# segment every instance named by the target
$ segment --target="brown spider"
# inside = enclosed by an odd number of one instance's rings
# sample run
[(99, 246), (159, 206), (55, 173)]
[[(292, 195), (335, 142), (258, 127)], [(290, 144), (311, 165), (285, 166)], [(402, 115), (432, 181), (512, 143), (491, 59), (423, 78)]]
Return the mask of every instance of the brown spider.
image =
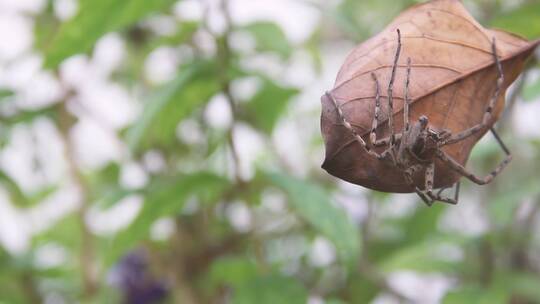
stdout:
[[(455, 185), (455, 194), (453, 199), (440, 195), (445, 188), (441, 189), (436, 193), (433, 192), (433, 186), (435, 165), (434, 161), (438, 158), (453, 170), (475, 183), (482, 185), (491, 182), (496, 175), (501, 172), (512, 159), (511, 153), (501, 140), (490, 123), (492, 111), (498, 99), (504, 79), (501, 65), (496, 52), (495, 38), (492, 42), (492, 53), (498, 72), (498, 78), (495, 91), (484, 114), (482, 122), (470, 128), (452, 135), (448, 130), (438, 131), (430, 127), (428, 118), (424, 114), (414, 123), (409, 123), (409, 111), (410, 101), (408, 92), (411, 72), (411, 61), (408, 57), (406, 74), (404, 112), (404, 127), (401, 133), (394, 134), (393, 123), (393, 97), (392, 93), (397, 64), (401, 49), (401, 36), (398, 28), (398, 45), (393, 64), (391, 77), (388, 86), (388, 102), (389, 106), (388, 125), (391, 133), (389, 137), (377, 140), (375, 131), (378, 125), (378, 119), (380, 108), (380, 94), (379, 83), (375, 74), (371, 73), (376, 88), (375, 105), (375, 112), (370, 133), (367, 141), (376, 147), (388, 145), (386, 149), (380, 154), (374, 151), (358, 133), (346, 119), (340, 107), (333, 96), (329, 92), (325, 93), (333, 102), (344, 125), (352, 134), (365, 151), (379, 160), (388, 162), (399, 169), (408, 183), (429, 207), (436, 201), (457, 204), (459, 192), (459, 181)], [(465, 139), (488, 127), (507, 156), (488, 176), (479, 177), (471, 173), (441, 149), (443, 146), (455, 143)], [(413, 174), (420, 171), (425, 171), (425, 185), (422, 189), (413, 182)]]

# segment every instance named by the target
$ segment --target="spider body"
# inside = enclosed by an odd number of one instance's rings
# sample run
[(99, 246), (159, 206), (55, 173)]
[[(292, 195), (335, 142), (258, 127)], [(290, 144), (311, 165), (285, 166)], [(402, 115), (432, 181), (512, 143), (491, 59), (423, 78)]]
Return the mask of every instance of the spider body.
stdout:
[(437, 133), (429, 129), (428, 128), (428, 119), (426, 116), (422, 115), (412, 127), (403, 131), (400, 141), (396, 148), (388, 152), (393, 153), (396, 161), (396, 166), (401, 170), (406, 170), (417, 164), (422, 164), (434, 159), (437, 146), (436, 138)]

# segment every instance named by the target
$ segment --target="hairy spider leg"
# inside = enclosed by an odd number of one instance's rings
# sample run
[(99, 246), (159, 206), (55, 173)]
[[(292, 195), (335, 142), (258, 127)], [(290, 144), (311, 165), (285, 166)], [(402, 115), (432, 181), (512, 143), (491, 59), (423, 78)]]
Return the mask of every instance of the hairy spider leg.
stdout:
[(374, 115), (372, 123), (372, 126), (369, 138), (372, 144), (375, 144), (377, 141), (376, 134), (376, 130), (378, 126), (378, 121), (380, 109), (380, 88), (378, 80), (375, 74), (372, 71), (371, 76), (375, 84), (376, 95), (375, 98), (375, 106)]
[(377, 158), (378, 159), (382, 159), (382, 156), (376, 152), (368, 145), (366, 143), (363, 139), (347, 120), (344, 115), (341, 108), (332, 94), (327, 91), (325, 94), (332, 101), (335, 107), (344, 127), (352, 134), (355, 139), (363, 148), (368, 154)]
[[(371, 76), (375, 84), (375, 89), (376, 93), (375, 100), (375, 106), (374, 117), (372, 122), (372, 126), (369, 137), (370, 143), (374, 146), (378, 147), (388, 145), (391, 141), (391, 137), (381, 139), (377, 139), (376, 132), (377, 127), (378, 129), (378, 121), (380, 110), (381, 105), (380, 100), (380, 86), (377, 77), (375, 73), (371, 73)], [(399, 134), (394, 134), (395, 142), (401, 139), (402, 133), (397, 133)]]
[[(460, 181), (459, 181), (454, 184), (454, 199), (457, 203), (459, 198), (460, 185)], [(440, 196), (444, 190), (448, 189), (451, 187), (447, 187), (443, 188), (440, 188), (437, 193), (437, 196)]]
[(512, 160), (512, 156), (510, 151), (502, 141), (499, 136), (492, 127), (490, 130), (506, 155), (505, 159), (494, 169), (491, 173), (484, 177), (479, 177), (470, 172), (460, 164), (447, 154), (441, 150), (437, 150), (437, 156), (443, 161), (449, 165), (451, 169), (452, 169), (464, 176), (473, 182), (477, 184), (482, 185), (490, 183), (508, 164)]
[(410, 56), (407, 60), (406, 80), (405, 83), (404, 104), (404, 131), (408, 131), (410, 127), (409, 118), (409, 109), (410, 105), (409, 90), (410, 79), (411, 67), (411, 59)]
[(497, 54), (495, 37), (492, 42), (492, 52), (498, 73), (498, 78), (496, 84), (496, 89), (494, 93), (484, 114), (482, 122), (468, 129), (451, 136), (446, 140), (441, 143), (441, 147), (442, 146), (455, 143), (465, 139), (475, 134), (486, 127), (491, 119), (492, 112), (498, 99), (500, 95), (501, 89), (504, 82), (504, 75), (502, 69), (502, 67)]
[[(457, 198), (458, 192), (456, 192), (455, 197), (454, 199), (446, 197), (440, 195), (441, 192), (436, 193), (438, 194), (433, 193), (433, 185), (435, 169), (435, 163), (433, 162), (427, 166), (425, 173), (425, 193), (432, 201), (432, 203), (436, 201), (439, 201), (451, 204), (457, 204)], [(459, 190), (459, 185), (457, 185), (457, 190)]]
[(418, 164), (411, 167), (404, 171), (404, 176), (406, 181), (414, 190), (417, 195), (423, 200), (426, 205), (430, 206), (434, 203), (433, 202), (426, 194), (415, 185), (413, 180), (412, 177), (415, 172), (419, 170), (423, 169), (423, 165)]
[(388, 121), (390, 132), (390, 147), (391, 149), (395, 142), (395, 138), (393, 124), (393, 88), (396, 72), (398, 62), (401, 50), (401, 34), (399, 29), (397, 29), (398, 43), (394, 60), (392, 68), (391, 77), (389, 82), (387, 91), (388, 93), (388, 103), (389, 107), (388, 112)]
[[(375, 111), (369, 138), (371, 143), (375, 146), (389, 145), (387, 151), (383, 152), (383, 155), (389, 154), (386, 152), (392, 149), (396, 141), (400, 139), (402, 134), (400, 133), (396, 134), (393, 125), (393, 87), (399, 58), (401, 51), (401, 37), (400, 30), (397, 28), (398, 41), (398, 45), (394, 59), (390, 80), (388, 86), (388, 105), (389, 103), (388, 112), (388, 121), (390, 132), (390, 137), (378, 140), (377, 141), (376, 130), (378, 126), (378, 121), (381, 104), (380, 101), (380, 86), (376, 75), (372, 71), (371, 76), (375, 83), (376, 94), (375, 99)], [(408, 85), (408, 79), (410, 72), (410, 66), (409, 64), (407, 74), (407, 87)], [(410, 64), (410, 57), (408, 62)]]

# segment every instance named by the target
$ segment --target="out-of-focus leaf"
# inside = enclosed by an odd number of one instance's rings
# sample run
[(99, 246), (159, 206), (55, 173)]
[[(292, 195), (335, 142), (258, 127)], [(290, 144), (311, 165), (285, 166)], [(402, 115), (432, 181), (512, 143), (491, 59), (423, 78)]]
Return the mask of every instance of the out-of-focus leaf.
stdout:
[(321, 73), (323, 68), (323, 61), (320, 47), (322, 34), (322, 27), (318, 27), (313, 33), (310, 38), (306, 41), (305, 46), (306, 49), (311, 56), (313, 63), (314, 68), (317, 73)]
[(268, 22), (255, 22), (244, 26), (239, 29), (249, 32), (255, 38), (257, 51), (265, 52), (267, 51), (276, 53), (285, 59), (290, 57), (293, 49), (282, 29), (278, 25), (274, 23)]
[(4, 172), (0, 170), (0, 185), (5, 188), (8, 192), (10, 196), (11, 201), (16, 205), (20, 207), (27, 207), (31, 206), (31, 202), (20, 188), (16, 181), (12, 179), (9, 175)]
[(529, 181), (511, 185), (506, 192), (499, 188), (500, 194), (493, 197), (492, 201), (488, 205), (488, 211), (494, 223), (500, 226), (504, 226), (510, 224), (514, 215), (514, 211), (522, 200), (525, 194), (530, 197), (534, 197), (540, 193), (540, 188), (538, 186), (540, 179), (536, 177), (532, 177)]
[(332, 13), (334, 20), (341, 29), (356, 41), (360, 41), (366, 39), (373, 34), (380, 30), (393, 18), (406, 7), (415, 2), (407, 0), (401, 1), (395, 1), (389, 6), (387, 2), (379, 1), (368, 1), (344, 0), (337, 6), (337, 10)]
[(47, 107), (35, 110), (27, 111), (20, 111), (13, 115), (9, 116), (3, 118), (3, 122), (7, 124), (12, 125), (19, 123), (27, 123), (31, 122), (36, 119), (47, 117), (52, 118), (56, 118), (57, 105), (52, 105)]
[(418, 242), (425, 239), (429, 236), (436, 232), (439, 220), (444, 211), (449, 206), (442, 204), (435, 204), (430, 208), (426, 208), (425, 205), (422, 205), (416, 209), (414, 214), (410, 217), (407, 217), (405, 222), (402, 228), (405, 236), (406, 240), (409, 244)]
[(522, 297), (525, 297), (532, 301), (536, 301), (540, 300), (540, 277), (535, 273), (519, 272), (509, 271), (501, 272), (496, 274), (493, 285), (495, 288), (502, 289), (506, 290), (513, 295), (518, 295)]
[(144, 109), (136, 124), (127, 131), (126, 138), (129, 146), (135, 153), (147, 146), (153, 146), (153, 147), (166, 145), (175, 138), (175, 131), (178, 124), (182, 119), (188, 116), (198, 107), (208, 101), (209, 98), (219, 91), (220, 87), (219, 81), (217, 77), (218, 72), (216, 65), (210, 62), (195, 62), (193, 64), (183, 67), (176, 78), (164, 87), (159, 89), (147, 99)]
[(141, 211), (132, 223), (128, 227), (117, 234), (112, 243), (107, 258), (107, 264), (113, 263), (116, 259), (133, 246), (140, 240), (146, 237), (152, 224), (159, 218), (166, 216), (179, 214), (186, 201), (192, 197), (198, 198), (202, 203), (206, 202), (215, 201), (229, 185), (229, 180), (211, 173), (201, 172), (157, 182), (149, 186), (147, 192), (144, 204)]
[(331, 299), (327, 300), (323, 303), (328, 304), (345, 304), (347, 303), (343, 301), (338, 299)]
[(61, 245), (66, 248), (69, 249), (71, 254), (76, 254), (80, 250), (81, 246), (81, 240), (79, 232), (81, 228), (81, 224), (77, 215), (73, 213), (61, 219), (48, 229), (33, 237), (33, 241), (34, 245), (47, 244), (52, 240), (56, 243)]
[(540, 79), (537, 79), (536, 81), (530, 84), (526, 85), (523, 89), (522, 95), (525, 101), (531, 101), (535, 100), (540, 97)]
[(121, 168), (119, 164), (114, 162), (111, 162), (99, 170), (92, 172), (86, 176), (87, 184), (89, 191), (89, 200), (95, 202), (97, 206), (104, 209), (104, 210), (111, 207), (121, 200), (131, 195), (139, 194), (142, 190), (138, 189), (125, 189), (120, 183)]
[(99, 170), (93, 172), (86, 177), (88, 186), (91, 190), (92, 197), (91, 198), (92, 200), (101, 198), (103, 194), (108, 192), (113, 191), (119, 188), (120, 171), (121, 169), (118, 163), (111, 162)]
[[(401, 249), (417, 244), (427, 240), (438, 232), (438, 223), (443, 212), (448, 206), (441, 204), (437, 204), (428, 209), (425, 205), (419, 201), (414, 213), (408, 216), (397, 218), (390, 218), (385, 221), (389, 228), (395, 230), (396, 236), (390, 239), (371, 239), (368, 244), (370, 248), (368, 252), (370, 261), (377, 263), (384, 261)], [(375, 200), (379, 202), (387, 198), (384, 196)], [(372, 192), (372, 197), (374, 197)]]
[(499, 28), (533, 39), (538, 39), (540, 36), (540, 3), (532, 3), (520, 6), (514, 10), (502, 14), (493, 19), (491, 23), (492, 26)]
[(179, 29), (173, 35), (161, 37), (151, 44), (151, 49), (164, 45), (168, 45), (175, 46), (182, 44), (192, 38), (196, 31), (199, 29), (200, 23), (193, 21), (183, 22), (179, 24)]
[(459, 261), (448, 260), (444, 255), (444, 252), (441, 251), (442, 246), (455, 245), (459, 245), (463, 240), (456, 237), (448, 237), (435, 240), (428, 240), (405, 246), (399, 249), (378, 264), (380, 271), (388, 273), (400, 270), (413, 270), (422, 272), (424, 271), (431, 272), (435, 271), (452, 273), (459, 270)]
[(357, 261), (360, 251), (360, 236), (358, 228), (352, 222), (345, 212), (332, 204), (329, 195), (323, 189), (316, 185), (284, 174), (274, 173), (265, 174), (270, 182), (285, 191), (289, 198), (289, 202), (296, 213), (322, 234), (332, 241), (342, 259), (352, 265)]
[(214, 261), (210, 270), (210, 280), (215, 284), (226, 284), (233, 287), (237, 287), (248, 282), (253, 278), (257, 277), (258, 273), (255, 263), (245, 258), (231, 257), (232, 258), (224, 258)]
[(333, 18), (339, 27), (345, 32), (353, 37), (357, 39), (362, 36), (362, 33), (359, 33), (362, 29), (355, 17), (356, 7), (358, 2), (351, 0), (345, 0), (340, 3), (335, 12), (333, 12)]
[(49, 185), (43, 187), (32, 193), (28, 193), (27, 195), (27, 199), (30, 205), (28, 206), (34, 206), (42, 201), (57, 191), (59, 187), (58, 185)]
[(235, 289), (232, 301), (233, 304), (251, 304), (255, 303), (262, 304), (273, 304), (277, 303), (298, 304), (305, 304), (307, 301), (307, 293), (303, 286), (295, 279), (276, 275), (269, 275), (271, 276), (259, 277), (249, 281)]
[(260, 89), (246, 105), (246, 118), (251, 124), (269, 134), (271, 134), (280, 117), (286, 109), (289, 102), (294, 95), (298, 94), (299, 91), (295, 88), (285, 87), (278, 85), (269, 80), (266, 80)]
[(0, 100), (4, 98), (9, 97), (14, 95), (14, 92), (10, 90), (6, 89), (0, 89)]
[(510, 296), (505, 288), (500, 289), (494, 288), (485, 289), (478, 286), (468, 286), (450, 292), (445, 296), (442, 303), (445, 304), (500, 304), (509, 303)]
[(107, 193), (103, 193), (101, 197), (99, 197), (96, 203), (99, 207), (105, 210), (113, 206), (118, 202), (127, 197), (131, 195), (137, 194), (141, 192), (142, 191), (138, 191), (130, 189), (125, 189), (120, 188), (112, 190), (105, 192)]
[(121, 30), (147, 16), (152, 13), (166, 9), (177, 0), (154, 0), (150, 1), (142, 0), (81, 0), (79, 3), (79, 10), (76, 16), (60, 26), (59, 30), (49, 44), (45, 46), (45, 67), (50, 68), (54, 68), (61, 62), (68, 57), (76, 54), (90, 51), (94, 44), (100, 37), (109, 32)]
[(347, 281), (347, 292), (349, 299), (348, 299), (350, 303), (371, 303), (380, 292), (381, 290), (381, 286), (378, 286), (373, 282), (367, 279), (358, 272), (352, 272), (349, 277)]

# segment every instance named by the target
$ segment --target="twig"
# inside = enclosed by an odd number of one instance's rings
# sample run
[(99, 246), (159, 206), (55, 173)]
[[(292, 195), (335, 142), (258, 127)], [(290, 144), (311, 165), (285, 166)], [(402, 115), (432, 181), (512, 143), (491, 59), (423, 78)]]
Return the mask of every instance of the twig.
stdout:
[(65, 156), (69, 172), (73, 181), (78, 188), (81, 196), (81, 204), (77, 212), (79, 220), (82, 246), (79, 261), (81, 269), (81, 273), (83, 284), (83, 296), (86, 298), (92, 298), (97, 291), (99, 286), (97, 278), (97, 268), (95, 262), (95, 242), (94, 237), (85, 222), (85, 216), (89, 208), (89, 189), (76, 163), (74, 150), (69, 138), (69, 132), (71, 128), (71, 118), (66, 108), (67, 96), (62, 105), (58, 109), (59, 125), (61, 137), (65, 148)]
[(231, 92), (231, 85), (228, 72), (231, 66), (231, 56), (232, 52), (229, 43), (229, 36), (231, 31), (232, 21), (228, 6), (228, 0), (221, 0), (220, 6), (225, 22), (225, 29), (221, 39), (214, 34), (218, 48), (217, 51), (217, 55), (220, 66), (220, 79), (223, 93), (230, 107), (232, 115), (232, 123), (230, 128), (227, 133), (227, 139), (233, 160), (236, 181), (243, 184), (243, 180), (241, 176), (240, 161), (239, 155), (234, 140), (234, 125), (237, 120), (237, 114), (236, 101)]

